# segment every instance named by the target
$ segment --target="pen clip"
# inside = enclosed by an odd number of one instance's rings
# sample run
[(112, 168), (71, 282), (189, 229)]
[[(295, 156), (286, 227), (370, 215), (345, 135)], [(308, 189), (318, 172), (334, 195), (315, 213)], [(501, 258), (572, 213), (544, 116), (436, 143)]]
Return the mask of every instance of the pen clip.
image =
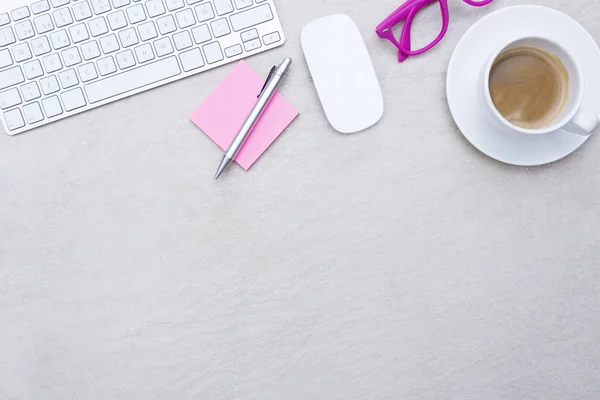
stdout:
[(272, 77), (275, 73), (277, 67), (275, 66), (273, 66), (268, 75), (262, 88), (260, 92), (257, 96), (258, 99), (262, 94), (270, 81)]

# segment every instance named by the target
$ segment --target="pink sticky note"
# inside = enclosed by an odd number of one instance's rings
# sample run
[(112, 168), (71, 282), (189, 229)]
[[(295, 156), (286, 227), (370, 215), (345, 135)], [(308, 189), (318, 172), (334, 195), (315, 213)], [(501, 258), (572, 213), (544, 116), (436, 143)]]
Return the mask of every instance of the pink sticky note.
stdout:
[[(190, 119), (218, 145), (224, 150), (229, 147), (250, 112), (256, 103), (258, 94), (263, 86), (266, 76), (260, 76), (243, 61), (240, 61), (226, 78), (193, 113)], [(277, 92), (235, 159), (245, 170), (249, 169), (262, 154), (297, 116), (299, 112)]]

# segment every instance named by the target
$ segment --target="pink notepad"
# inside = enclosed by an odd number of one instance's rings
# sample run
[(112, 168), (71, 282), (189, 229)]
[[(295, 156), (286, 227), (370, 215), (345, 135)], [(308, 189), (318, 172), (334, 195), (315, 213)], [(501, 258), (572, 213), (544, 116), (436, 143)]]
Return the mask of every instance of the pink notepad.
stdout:
[[(224, 150), (229, 147), (250, 112), (256, 103), (258, 95), (264, 84), (266, 76), (260, 76), (243, 61), (240, 61), (226, 78), (193, 113), (190, 119), (218, 145)], [(245, 170), (249, 169), (262, 154), (297, 116), (298, 112), (293, 106), (277, 92), (237, 156), (236, 160)]]

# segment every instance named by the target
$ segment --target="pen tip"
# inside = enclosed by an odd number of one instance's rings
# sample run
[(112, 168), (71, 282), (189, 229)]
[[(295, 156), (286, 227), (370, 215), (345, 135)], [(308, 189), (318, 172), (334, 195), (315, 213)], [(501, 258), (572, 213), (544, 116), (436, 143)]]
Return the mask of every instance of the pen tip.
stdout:
[(225, 157), (224, 156), (215, 175), (214, 180), (216, 180), (219, 178), (229, 165), (231, 161), (229, 158)]

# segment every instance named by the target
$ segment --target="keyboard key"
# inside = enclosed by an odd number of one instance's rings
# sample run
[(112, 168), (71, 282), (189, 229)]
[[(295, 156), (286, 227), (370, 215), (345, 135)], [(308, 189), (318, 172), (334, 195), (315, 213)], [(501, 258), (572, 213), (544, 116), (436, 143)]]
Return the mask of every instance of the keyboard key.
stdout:
[(13, 29), (9, 26), (1, 29), (0, 30), (0, 47), (3, 47), (16, 42), (16, 40)]
[(127, 15), (131, 24), (134, 24), (145, 20), (146, 19), (146, 15), (143, 7), (141, 4), (137, 4), (137, 5), (127, 8)]
[(34, 55), (39, 56), (50, 52), (51, 50), (50, 44), (47, 37), (43, 36), (32, 39), (31, 44), (33, 51)]
[(280, 41), (281, 39), (280, 35), (278, 32), (274, 32), (263, 36), (263, 42), (265, 45), (269, 45)]
[(156, 38), (158, 35), (153, 21), (149, 21), (142, 24), (138, 25), (138, 30), (140, 37), (141, 41), (145, 41)]
[(131, 50), (127, 50), (116, 54), (115, 58), (120, 69), (126, 69), (134, 66), (135, 65), (135, 61), (133, 53)]
[(268, 21), (273, 19), (274, 17), (269, 4), (265, 4), (233, 15), (230, 18), (231, 23), (234, 31), (244, 30), (248, 28)]
[(56, 8), (56, 7), (60, 7), (60, 6), (68, 4), (70, 0), (51, 0), (52, 6)]
[(241, 9), (249, 7), (253, 4), (252, 0), (235, 0), (235, 4), (237, 8), (237, 9)]
[(89, 35), (85, 24), (79, 24), (69, 28), (69, 32), (71, 36), (73, 43), (78, 43), (89, 39)]
[(177, 29), (173, 18), (171, 15), (167, 15), (167, 16), (159, 18), (157, 21), (159, 32), (163, 35), (173, 32)]
[(182, 31), (184, 32), (179, 32), (173, 35), (173, 41), (177, 50), (182, 50), (192, 46), (193, 45), (191, 37), (188, 31)]
[(11, 11), (11, 15), (14, 21), (20, 21), (18, 20), (24, 19), (30, 16), (30, 13), (28, 7), (24, 6), (26, 7), (21, 7)]
[(176, 18), (180, 29), (184, 29), (186, 28), (194, 25), (196, 21), (195, 20), (194, 14), (192, 10), (190, 9), (186, 9), (176, 13)]
[(255, 50), (261, 47), (261, 43), (260, 39), (255, 39), (244, 43), (244, 47), (246, 51), (250, 51)]
[(82, 21), (86, 19), (90, 18), (93, 16), (91, 8), (88, 2), (87, 1), (83, 1), (81, 2), (75, 3), (72, 7), (73, 14), (76, 21)]
[(25, 122), (21, 113), (20, 109), (14, 109), (4, 113), (4, 118), (6, 122), (7, 128), (12, 131), (21, 128), (25, 126)]
[(133, 69), (124, 72), (87, 85), (84, 88), (90, 103), (93, 104), (143, 87), (179, 75), (181, 72), (176, 57), (173, 56)]
[(113, 7), (116, 8), (124, 7), (130, 4), (131, 3), (130, 0), (112, 0), (113, 4)]
[(57, 31), (50, 34), (50, 39), (55, 50), (61, 49), (69, 46), (70, 45), (70, 41), (66, 31), (64, 30), (59, 30), (61, 31)]
[(24, 77), (21, 69), (18, 65), (9, 69), (0, 72), (0, 90), (7, 88), (16, 84), (24, 82)]
[(61, 96), (65, 110), (68, 112), (83, 107), (87, 104), (84, 97), (83, 92), (81, 88), (78, 88), (62, 93)]
[(44, 68), (47, 73), (51, 73), (59, 70), (62, 69), (62, 63), (58, 54), (54, 53), (43, 58), (42, 61)]
[[(12, 58), (8, 49), (2, 49), (4, 50), (0, 50), (0, 68), (3, 68), (12, 64), (13, 64), (13, 62)], [(13, 53), (14, 51), (14, 46), (13, 48)]]
[(163, 4), (162, 0), (150, 0), (146, 2), (146, 7), (150, 18), (153, 18), (160, 15), (164, 14), (166, 11)]
[(41, 87), (44, 94), (44, 95), (48, 95), (59, 91), (60, 89), (58, 81), (56, 77), (57, 76), (52, 75), (47, 77), (43, 78), (39, 81)]
[(21, 87), (21, 91), (23, 95), (24, 101), (28, 101), (41, 97), (41, 94), (37, 83), (34, 81), (35, 82), (30, 82), (25, 84)]
[(243, 43), (244, 42), (249, 41), (255, 39), (259, 37), (258, 32), (256, 29), (251, 29), (251, 30), (241, 33), (241, 38)]
[(125, 13), (121, 10), (118, 11), (110, 14), (109, 13), (107, 17), (109, 25), (112, 30), (117, 30), (121, 28), (125, 27), (128, 25), (127, 20)]
[[(88, 61), (98, 57), (101, 55), (100, 50), (96, 41), (92, 41), (82, 44), (80, 47), (84, 60)], [(117, 44), (117, 48), (118, 50), (118, 46)], [(116, 41), (116, 36), (115, 39)]]
[(98, 60), (96, 63), (98, 68), (98, 70), (101, 76), (105, 76), (115, 72), (117, 71), (117, 69), (116, 65), (112, 56), (108, 56)]
[(34, 21), (35, 27), (36, 29), (38, 34), (42, 34), (50, 31), (54, 29), (54, 25), (51, 18), (49, 14), (45, 14), (33, 19), (35, 20)]
[(243, 50), (241, 45), (237, 44), (237, 45), (232, 46), (225, 49), (225, 55), (229, 58), (242, 54)]
[(96, 37), (104, 34), (108, 32), (108, 27), (104, 17), (99, 17), (88, 22), (88, 26), (93, 37)]
[(110, 11), (111, 10), (111, 6), (110, 5), (109, 0), (91, 0), (91, 4), (95, 14), (102, 14)]
[(44, 73), (40, 61), (36, 59), (24, 64), (23, 68), (27, 77), (27, 79), (34, 79), (43, 75)]
[(207, 62), (210, 64), (223, 60), (223, 56), (219, 42), (214, 42), (204, 46), (203, 47)]
[(62, 8), (53, 12), (53, 16), (55, 23), (58, 28), (66, 26), (74, 22), (69, 8)]
[(98, 77), (95, 67), (93, 63), (89, 63), (79, 66), (77, 69), (82, 82), (88, 82)]
[(214, 0), (214, 4), (216, 11), (219, 16), (229, 13), (233, 12), (234, 10), (233, 6), (230, 0)]
[(224, 18), (211, 22), (211, 27), (215, 38), (219, 38), (220, 37), (225, 36), (231, 32), (226, 18)]
[(182, 0), (166, 0), (167, 9), (170, 11), (174, 11), (184, 7), (185, 5), (184, 1)]
[(116, 35), (112, 34), (107, 36), (100, 38), (100, 44), (102, 48), (103, 53), (108, 54), (116, 51), (120, 49)]
[(213, 19), (215, 16), (211, 3), (205, 3), (199, 5), (195, 7), (196, 16), (197, 16), (199, 22), (204, 22)]
[(22, 101), (18, 89), (13, 88), (1, 93), (0, 94), (0, 108), (3, 110), (14, 106), (22, 103)]
[(6, 25), (10, 23), (11, 21), (9, 15), (6, 13), (1, 13), (0, 16), (0, 26)]
[(27, 123), (32, 124), (42, 121), (44, 118), (40, 105), (36, 102), (28, 104), (23, 107), (23, 112), (27, 121)]
[(36, 2), (31, 5), (31, 10), (34, 15), (47, 11), (51, 8), (47, 0), (42, 0)]
[(33, 26), (33, 24), (28, 20), (15, 24), (15, 31), (18, 39), (20, 40), (24, 40), (33, 37), (35, 34)]
[(62, 108), (59, 99), (55, 96), (51, 96), (53, 97), (46, 98), (42, 100), (42, 106), (44, 110), (46, 117), (51, 118), (58, 115), (62, 114)]
[(200, 44), (211, 40), (212, 39), (210, 31), (207, 25), (206, 24), (198, 27), (193, 28), (192, 31), (192, 35), (194, 36), (194, 40), (196, 44)]
[(181, 62), (183, 70), (187, 72), (201, 67), (205, 65), (201, 52), (199, 48), (196, 48), (183, 53), (179, 55)]
[(21, 62), (32, 58), (32, 54), (29, 46), (25, 41), (24, 43), (20, 43), (14, 46), (13, 45), (12, 51), (16, 62)]
[[(77, 75), (74, 69), (70, 69), (59, 73), (59, 75), (58, 75), (62, 88), (65, 89), (75, 86), (79, 83), (77, 76)], [(65, 108), (67, 108), (66, 105)]]
[(152, 46), (148, 43), (143, 45), (142, 45), (135, 48), (135, 52), (138, 62), (141, 63), (147, 62), (154, 59), (154, 53), (152, 49)]
[(165, 55), (173, 53), (174, 50), (169, 37), (164, 37), (154, 42), (154, 46), (156, 51), (156, 54), (160, 57), (164, 56)]
[(119, 32), (119, 36), (121, 43), (122, 47), (125, 48), (132, 46), (139, 43), (138, 36), (137, 38), (136, 30), (133, 28), (129, 28)]

